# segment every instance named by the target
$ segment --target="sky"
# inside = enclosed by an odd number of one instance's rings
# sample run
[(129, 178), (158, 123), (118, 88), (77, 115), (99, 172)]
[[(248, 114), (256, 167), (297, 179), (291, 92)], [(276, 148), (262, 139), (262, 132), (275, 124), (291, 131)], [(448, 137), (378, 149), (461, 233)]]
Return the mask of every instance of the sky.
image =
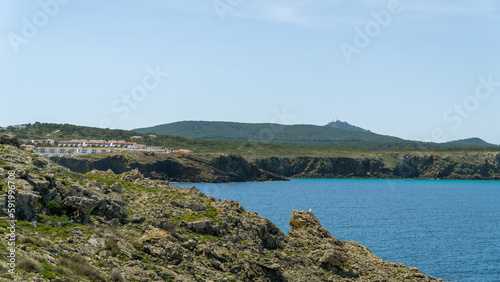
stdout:
[(96, 127), (130, 129), (187, 120), (232, 121), (238, 122), (324, 125), (337, 119), (383, 134), (414, 140), (441, 142), (477, 136), (493, 144), (500, 144), (498, 107), (500, 99), (500, 0), (362, 0), (358, 1), (336, 0), (323, 1), (307, 0), (106, 0), (43, 0), (35, 1), (1, 0), (0, 5), (0, 126), (38, 122), (65, 123)]

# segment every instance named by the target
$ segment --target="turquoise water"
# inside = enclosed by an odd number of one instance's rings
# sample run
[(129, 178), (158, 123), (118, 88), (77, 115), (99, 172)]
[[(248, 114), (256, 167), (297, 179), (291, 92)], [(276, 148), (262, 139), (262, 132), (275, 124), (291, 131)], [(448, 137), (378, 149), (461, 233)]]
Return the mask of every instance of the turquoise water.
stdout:
[(248, 210), (253, 210), (273, 221), (285, 233), (290, 230), (288, 223), (293, 209), (312, 211), (333, 236), (343, 240), (357, 241), (371, 249), (374, 254), (386, 260), (418, 267), (423, 273), (447, 280), (460, 281), (500, 281), (500, 182), (477, 181), (391, 180), (293, 180), (289, 182), (243, 183), (218, 184), (184, 183), (174, 184), (181, 186), (195, 186), (208, 195), (221, 199), (236, 200)]

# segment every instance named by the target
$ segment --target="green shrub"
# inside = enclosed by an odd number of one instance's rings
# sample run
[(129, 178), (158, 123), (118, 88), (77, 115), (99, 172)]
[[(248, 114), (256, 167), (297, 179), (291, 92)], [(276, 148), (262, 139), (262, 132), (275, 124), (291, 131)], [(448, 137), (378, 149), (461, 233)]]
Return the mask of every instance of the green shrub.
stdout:
[(48, 278), (55, 279), (56, 277), (50, 270), (46, 269), (42, 271), (41, 270), (40, 274)]
[(49, 201), (45, 203), (48, 210), (51, 214), (56, 214), (56, 215), (60, 214), (62, 210), (62, 206), (58, 203), (53, 201)]

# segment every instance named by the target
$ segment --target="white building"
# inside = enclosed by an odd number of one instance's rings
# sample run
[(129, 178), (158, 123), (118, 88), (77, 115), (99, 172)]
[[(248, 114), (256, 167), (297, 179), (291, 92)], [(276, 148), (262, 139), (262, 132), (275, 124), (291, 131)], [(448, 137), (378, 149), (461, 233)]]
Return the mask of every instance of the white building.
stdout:
[(55, 143), (55, 141), (51, 139), (48, 139), (44, 140), (21, 140), (26, 143), (41, 144), (47, 144), (54, 145)]

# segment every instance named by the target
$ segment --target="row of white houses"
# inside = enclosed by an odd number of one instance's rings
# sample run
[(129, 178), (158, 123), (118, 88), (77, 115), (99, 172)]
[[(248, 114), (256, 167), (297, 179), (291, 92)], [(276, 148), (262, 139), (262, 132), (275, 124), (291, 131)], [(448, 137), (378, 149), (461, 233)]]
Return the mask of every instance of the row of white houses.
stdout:
[(147, 146), (133, 142), (119, 141), (89, 140), (91, 141), (83, 140), (72, 140), (70, 141), (62, 141), (58, 142), (58, 147), (93, 147), (116, 148), (122, 148), (139, 149), (143, 149)]
[(27, 140), (21, 140), (25, 143), (42, 144), (49, 144), (54, 145), (55, 143), (55, 141), (51, 139), (37, 140), (31, 140), (33, 139), (29, 140), (29, 139)]
[(148, 148), (135, 149), (129, 148), (108, 148), (88, 147), (84, 148), (80, 147), (35, 147), (34, 152), (40, 155), (48, 157), (60, 157), (69, 155), (88, 154), (108, 153), (115, 152), (122, 152), (126, 151), (139, 152), (151, 152), (164, 154), (172, 152), (168, 149)]

